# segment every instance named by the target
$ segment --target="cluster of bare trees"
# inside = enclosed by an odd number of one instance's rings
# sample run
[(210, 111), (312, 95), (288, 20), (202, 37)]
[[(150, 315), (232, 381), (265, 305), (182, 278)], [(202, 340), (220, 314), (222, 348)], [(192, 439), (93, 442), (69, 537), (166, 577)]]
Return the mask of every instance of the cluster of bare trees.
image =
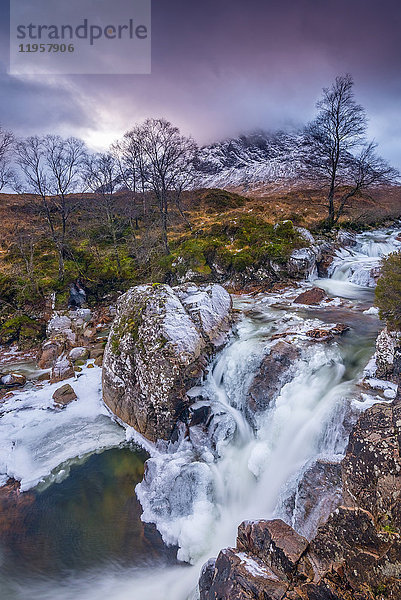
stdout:
[[(132, 206), (136, 209), (140, 206), (144, 214), (148, 211), (146, 198), (154, 198), (160, 213), (160, 221), (164, 251), (169, 254), (168, 233), (169, 208), (173, 202), (187, 222), (181, 206), (181, 196), (184, 189), (193, 184), (195, 175), (194, 162), (198, 148), (193, 140), (180, 134), (179, 130), (164, 119), (148, 119), (125, 134), (123, 138), (112, 145), (108, 152), (90, 154), (81, 140), (73, 137), (66, 139), (54, 135), (34, 136), (23, 139), (15, 139), (11, 133), (0, 129), (0, 191), (7, 186), (21, 193), (32, 194), (39, 200), (48, 231), (58, 256), (60, 282), (64, 279), (65, 269), (64, 264), (68, 248), (66, 240), (69, 218), (74, 207), (70, 194), (89, 191), (97, 195), (101, 207), (105, 225), (111, 238), (118, 274), (121, 275), (121, 264), (118, 246), (118, 227), (115, 200), (116, 192), (122, 189), (130, 193)], [(32, 244), (28, 244), (31, 250), (24, 252), (24, 260), (29, 261), (32, 254)], [(136, 226), (138, 226), (138, 217), (136, 211)], [(18, 239), (21, 246), (21, 234)]]
[[(193, 139), (182, 135), (178, 129), (165, 119), (148, 119), (143, 123), (135, 126), (103, 153), (90, 154), (81, 140), (71, 137), (66, 139), (53, 135), (15, 139), (13, 134), (0, 128), (0, 190), (11, 189), (33, 195), (38, 200), (48, 234), (58, 254), (59, 278), (62, 282), (65, 274), (65, 260), (68, 253), (68, 223), (75, 204), (70, 194), (90, 191), (96, 194), (106, 228), (111, 241), (118, 274), (122, 272), (119, 248), (119, 216), (116, 210), (116, 192), (123, 190), (130, 195), (130, 208), (138, 228), (138, 215), (145, 217), (152, 201), (159, 212), (162, 243), (164, 252), (169, 255), (168, 233), (169, 211), (173, 204), (190, 227), (181, 204), (183, 190), (196, 186), (196, 168), (197, 146)], [(339, 220), (351, 199), (374, 186), (393, 183), (399, 174), (376, 154), (376, 144), (366, 139), (367, 123), (365, 110), (355, 100), (351, 75), (338, 76), (332, 86), (323, 90), (322, 98), (317, 104), (317, 117), (304, 129), (309, 143), (309, 151), (304, 161), (301, 176), (318, 184), (324, 192), (328, 210), (327, 224), (331, 227)], [(16, 239), (28, 271), (32, 271), (33, 243), (30, 237), (17, 232)]]
[(302, 168), (305, 177), (316, 182), (323, 189), (326, 197), (328, 211), (327, 224), (330, 228), (338, 221), (351, 199), (356, 197), (362, 192), (370, 189), (375, 186), (394, 183), (399, 176), (398, 172), (376, 153), (376, 143), (367, 140), (367, 119), (365, 109), (355, 101), (353, 88), (354, 83), (351, 75), (338, 76), (330, 88), (324, 88), (322, 97), (317, 104), (318, 115), (306, 128), (306, 134), (310, 143), (310, 152)]

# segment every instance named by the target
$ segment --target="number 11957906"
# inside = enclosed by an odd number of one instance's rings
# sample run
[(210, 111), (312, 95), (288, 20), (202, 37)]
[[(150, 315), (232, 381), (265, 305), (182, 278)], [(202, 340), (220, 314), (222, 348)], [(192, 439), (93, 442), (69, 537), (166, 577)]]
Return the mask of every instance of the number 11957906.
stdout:
[(49, 43), (45, 44), (43, 43), (39, 44), (33, 43), (35, 44), (19, 44), (19, 52), (31, 52), (36, 53), (53, 52), (57, 53), (74, 52), (75, 49), (73, 44), (65, 44)]

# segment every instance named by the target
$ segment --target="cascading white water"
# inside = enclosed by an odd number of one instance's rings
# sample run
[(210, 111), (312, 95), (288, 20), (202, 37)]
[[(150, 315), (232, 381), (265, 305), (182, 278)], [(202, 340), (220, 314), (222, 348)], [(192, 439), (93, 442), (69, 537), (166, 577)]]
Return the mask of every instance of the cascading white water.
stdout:
[[(236, 305), (242, 312), (232, 343), (218, 356), (205, 382), (192, 393), (199, 398), (198, 403), (211, 405), (213, 416), (207, 432), (198, 426), (191, 428), (190, 439), (184, 437), (174, 444), (160, 444), (152, 449), (144, 481), (136, 487), (143, 510), (142, 519), (156, 524), (166, 543), (178, 546), (178, 558), (192, 566), (126, 570), (110, 567), (107, 572), (94, 572), (60, 582), (44, 582), (30, 586), (28, 595), (21, 589), (17, 599), (45, 600), (56, 597), (60, 600), (101, 600), (111, 597), (116, 600), (184, 600), (196, 598), (196, 586), (201, 566), (222, 548), (235, 543), (236, 530), (242, 520), (278, 516), (298, 527), (305, 534), (311, 535), (319, 516), (313, 512), (308, 523), (301, 524), (295, 511), (303, 509), (298, 498), (288, 510), (288, 498), (296, 493), (304, 470), (318, 458), (338, 463), (344, 451), (348, 433), (346, 416), (366, 406), (356, 398), (355, 383), (366, 363), (366, 358), (355, 353), (352, 377), (347, 376), (350, 359), (345, 343), (316, 343), (305, 336), (305, 331), (324, 325), (324, 309), (320, 318), (288, 302), (284, 311), (285, 294), (238, 298)], [(399, 247), (394, 231), (383, 239), (383, 233), (359, 235), (356, 247), (339, 254), (333, 266), (331, 279), (317, 281), (319, 287), (325, 287), (337, 295), (350, 298), (372, 298), (361, 273), (378, 265), (378, 257)], [(262, 359), (274, 343), (272, 335), (291, 332), (285, 339), (297, 345), (301, 353), (293, 367), (294, 377), (281, 388), (279, 395), (250, 424), (246, 417), (246, 400), (248, 387)], [(356, 305), (348, 303), (338, 320), (342, 320), (346, 311), (350, 320)], [(368, 339), (361, 334), (360, 344), (365, 346)], [(368, 321), (375, 317), (357, 314)]]
[(375, 287), (379, 272), (380, 258), (401, 249), (401, 241), (397, 239), (398, 231), (385, 231), (380, 233), (370, 232), (358, 235), (356, 245), (350, 248), (340, 250), (330, 268), (330, 279), (320, 280), (319, 285), (331, 293), (350, 298), (357, 298), (361, 297), (360, 287), (371, 288)]

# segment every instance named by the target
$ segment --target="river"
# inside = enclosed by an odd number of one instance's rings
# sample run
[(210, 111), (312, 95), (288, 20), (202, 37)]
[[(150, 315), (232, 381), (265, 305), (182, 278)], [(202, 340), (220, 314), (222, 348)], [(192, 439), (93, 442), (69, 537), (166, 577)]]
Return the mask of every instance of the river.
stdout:
[[(236, 528), (243, 519), (281, 517), (309, 538), (336, 495), (336, 482), (324, 503), (307, 512), (303, 490), (304, 474), (319, 464), (338, 465), (345, 450), (349, 431), (359, 412), (379, 399), (378, 392), (364, 390), (357, 384), (374, 350), (374, 342), (381, 325), (373, 306), (374, 276), (381, 256), (401, 247), (395, 230), (382, 230), (357, 235), (357, 246), (338, 252), (328, 278), (302, 284), (305, 289), (314, 285), (327, 290), (328, 298), (315, 308), (292, 303), (299, 290), (290, 289), (275, 293), (236, 297), (234, 302), (238, 317), (230, 344), (216, 357), (203, 384), (192, 391), (199, 405), (210, 405), (214, 415), (207, 433), (200, 427), (191, 428), (190, 440), (182, 438), (175, 443), (139, 446), (140, 438), (114, 422), (101, 402), (100, 369), (86, 369), (74, 384), (79, 400), (63, 410), (54, 410), (51, 400), (53, 386), (29, 387), (1, 404), (0, 435), (0, 473), (20, 479), (25, 500), (1, 517), (0, 575), (1, 598), (7, 600), (183, 600), (196, 597), (196, 585), (202, 564), (224, 547), (235, 544)], [(260, 362), (281, 335), (298, 348), (291, 379), (282, 386), (276, 398), (262, 411), (250, 416), (246, 403), (247, 391)], [(315, 342), (305, 332), (341, 322), (349, 326), (350, 331), (330, 342)]]

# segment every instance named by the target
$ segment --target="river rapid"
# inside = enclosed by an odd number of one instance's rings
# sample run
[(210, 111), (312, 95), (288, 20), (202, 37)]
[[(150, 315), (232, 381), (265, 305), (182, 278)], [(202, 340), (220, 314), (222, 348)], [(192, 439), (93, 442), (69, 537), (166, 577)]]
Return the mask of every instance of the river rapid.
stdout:
[[(381, 325), (373, 306), (375, 277), (381, 256), (401, 248), (395, 229), (358, 234), (357, 246), (339, 251), (326, 278), (302, 283), (301, 288), (234, 298), (237, 318), (230, 344), (216, 357), (203, 384), (191, 392), (199, 406), (210, 406), (213, 418), (207, 431), (197, 426), (191, 428), (190, 439), (183, 436), (173, 444), (146, 444), (131, 428), (125, 430), (113, 420), (101, 401), (100, 369), (86, 369), (73, 384), (79, 399), (63, 410), (55, 410), (51, 399), (54, 385), (29, 386), (0, 405), (0, 477), (3, 484), (10, 476), (20, 480), (26, 501), (0, 519), (0, 597), (5, 600), (181, 600), (197, 598), (196, 585), (202, 565), (222, 548), (234, 544), (238, 525), (244, 519), (281, 517), (308, 538), (335, 503), (339, 484), (334, 480), (321, 503), (317, 493), (314, 507), (306, 507), (305, 478), (318, 465), (336, 466), (344, 454), (349, 432), (360, 411), (383, 398), (381, 390), (366, 390), (358, 384), (374, 351), (375, 338)], [(298, 348), (291, 377), (264, 411), (250, 415), (246, 401), (248, 389), (261, 361), (280, 337)], [(317, 342), (305, 334), (314, 328), (327, 328), (336, 323), (345, 323), (351, 330), (329, 342)], [(306, 306), (292, 302), (299, 292), (314, 285), (327, 290), (328, 297), (317, 306)]]

